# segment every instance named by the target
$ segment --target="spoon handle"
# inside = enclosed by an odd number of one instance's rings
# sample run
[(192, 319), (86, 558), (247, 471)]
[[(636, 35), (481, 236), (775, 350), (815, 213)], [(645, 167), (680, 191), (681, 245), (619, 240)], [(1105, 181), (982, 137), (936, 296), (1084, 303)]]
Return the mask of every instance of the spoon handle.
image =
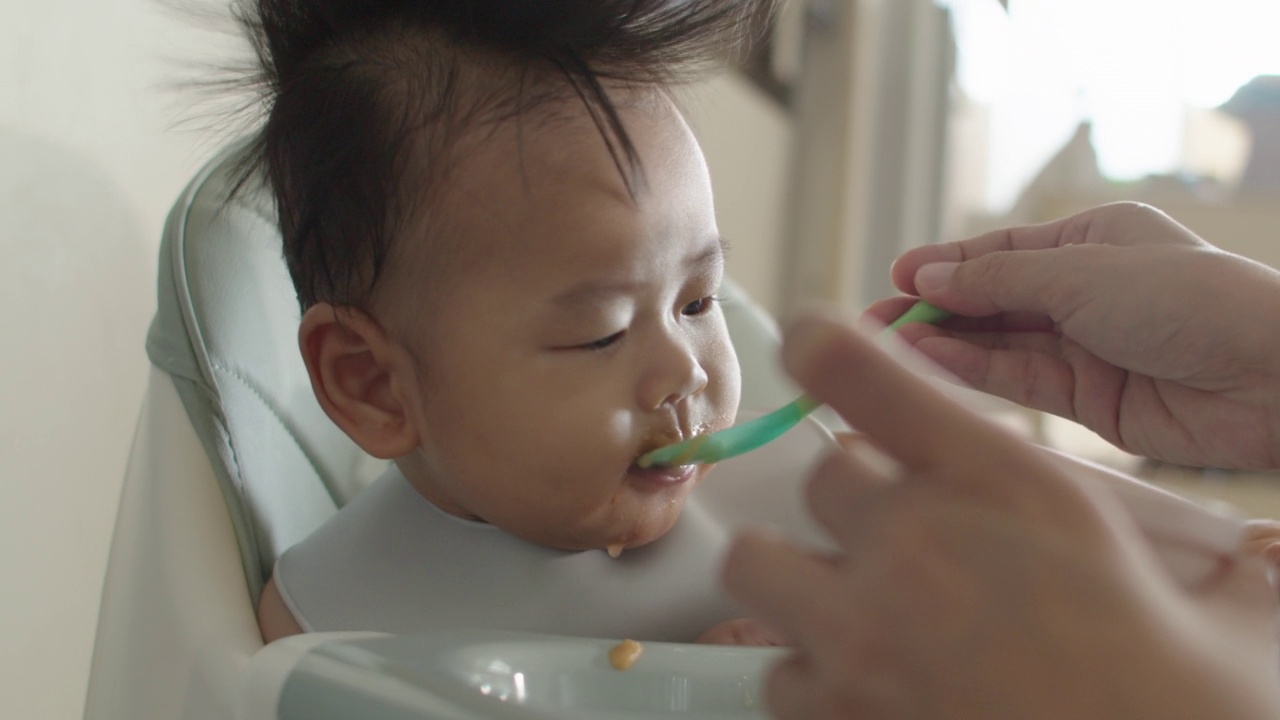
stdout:
[[(802, 395), (790, 403), (766, 415), (715, 433), (700, 435), (678, 443), (654, 450), (641, 456), (637, 461), (638, 467), (663, 466), (678, 466), (690, 464), (710, 464), (754, 450), (781, 436), (820, 406), (819, 402), (807, 395)], [(885, 332), (889, 333), (906, 324), (915, 322), (933, 324), (940, 322), (952, 314), (920, 300), (886, 328)]]
[(777, 438), (793, 427), (822, 404), (806, 395), (802, 395), (790, 403), (766, 415), (715, 433), (696, 436), (686, 441), (654, 450), (640, 457), (637, 462), (640, 467), (659, 466), (673, 466), (714, 463), (755, 449)]
[(886, 334), (910, 323), (936, 324), (950, 317), (953, 313), (938, 308), (923, 300), (919, 300), (906, 311), (906, 312), (887, 326), (885, 332)]

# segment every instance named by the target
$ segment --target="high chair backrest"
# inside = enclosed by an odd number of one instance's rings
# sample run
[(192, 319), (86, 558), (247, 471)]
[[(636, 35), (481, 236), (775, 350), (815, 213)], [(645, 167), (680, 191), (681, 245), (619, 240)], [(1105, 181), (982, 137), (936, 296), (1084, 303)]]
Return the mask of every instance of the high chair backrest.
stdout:
[(236, 531), (250, 591), (255, 599), (279, 554), (313, 530), (359, 489), (360, 467), (366, 456), (324, 415), (313, 394), (296, 343), (300, 311), (283, 259), (273, 203), (265, 186), (255, 178), (231, 197), (243, 146), (235, 146), (214, 159), (191, 182), (169, 215), (162, 242), (159, 266), (158, 309), (147, 339), (147, 352), (154, 365), (170, 375), (216, 473)]
[[(242, 147), (232, 147), (211, 161), (189, 184), (171, 211), (161, 244), (157, 313), (146, 344), (153, 365), (127, 471), (108, 563), (86, 704), (85, 720), (211, 720), (236, 716), (252, 661), (263, 654), (254, 613), (256, 599), (279, 554), (329, 517), (382, 468), (332, 425), (315, 400), (295, 342), (300, 312), (284, 264), (271, 196), (259, 182), (228, 199)], [(726, 282), (724, 310), (743, 371), (743, 408), (767, 409), (791, 400), (795, 391), (777, 370), (777, 331), (768, 316)]]

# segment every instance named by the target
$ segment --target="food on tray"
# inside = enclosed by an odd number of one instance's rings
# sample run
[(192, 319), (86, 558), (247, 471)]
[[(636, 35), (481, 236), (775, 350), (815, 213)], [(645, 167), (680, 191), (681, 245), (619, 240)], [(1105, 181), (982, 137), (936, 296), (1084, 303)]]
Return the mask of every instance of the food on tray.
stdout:
[(609, 651), (609, 660), (611, 665), (616, 669), (620, 671), (629, 669), (639, 658), (642, 654), (644, 648), (640, 643), (630, 639), (625, 639)]

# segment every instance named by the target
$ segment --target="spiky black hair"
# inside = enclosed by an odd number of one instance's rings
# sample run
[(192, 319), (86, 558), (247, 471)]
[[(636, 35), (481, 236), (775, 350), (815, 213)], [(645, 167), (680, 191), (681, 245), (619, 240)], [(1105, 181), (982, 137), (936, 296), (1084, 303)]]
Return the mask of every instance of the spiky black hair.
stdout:
[(519, 116), (551, 100), (578, 99), (602, 135), (629, 191), (639, 169), (637, 154), (605, 85), (662, 88), (684, 80), (726, 56), (740, 51), (761, 31), (777, 0), (242, 0), (234, 10), (257, 55), (257, 71), (249, 81), (261, 95), (265, 120), (248, 150), (243, 177), (264, 170), (275, 197), (288, 267), (304, 310), (317, 302), (356, 307), (367, 304), (387, 259), (393, 237), (431, 187), (403, 188), (407, 176), (429, 183), (442, 175), (431, 166), (447, 167), (455, 141), (475, 124)]

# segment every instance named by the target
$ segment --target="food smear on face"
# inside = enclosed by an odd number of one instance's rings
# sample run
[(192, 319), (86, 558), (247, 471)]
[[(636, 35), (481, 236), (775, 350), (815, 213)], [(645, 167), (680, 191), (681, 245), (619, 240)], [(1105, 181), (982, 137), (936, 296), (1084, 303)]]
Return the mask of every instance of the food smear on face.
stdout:
[[(679, 455), (669, 462), (663, 464), (663, 466), (676, 467), (686, 465), (709, 439), (711, 434), (702, 434), (685, 441), (686, 445)], [(653, 460), (649, 457), (650, 453), (646, 453), (636, 462), (640, 468), (645, 469), (653, 466)]]
[(606, 551), (611, 558), (617, 558), (621, 555), (624, 548), (623, 544), (619, 543), (617, 544), (611, 544), (607, 546)]
[(621, 671), (629, 669), (641, 656), (644, 648), (640, 643), (630, 639), (625, 639), (620, 643), (611, 649), (608, 654), (610, 663), (615, 669)]
[(675, 466), (682, 466), (688, 463), (708, 440), (711, 435), (703, 434), (692, 439), (685, 451), (680, 454), (672, 463)]

